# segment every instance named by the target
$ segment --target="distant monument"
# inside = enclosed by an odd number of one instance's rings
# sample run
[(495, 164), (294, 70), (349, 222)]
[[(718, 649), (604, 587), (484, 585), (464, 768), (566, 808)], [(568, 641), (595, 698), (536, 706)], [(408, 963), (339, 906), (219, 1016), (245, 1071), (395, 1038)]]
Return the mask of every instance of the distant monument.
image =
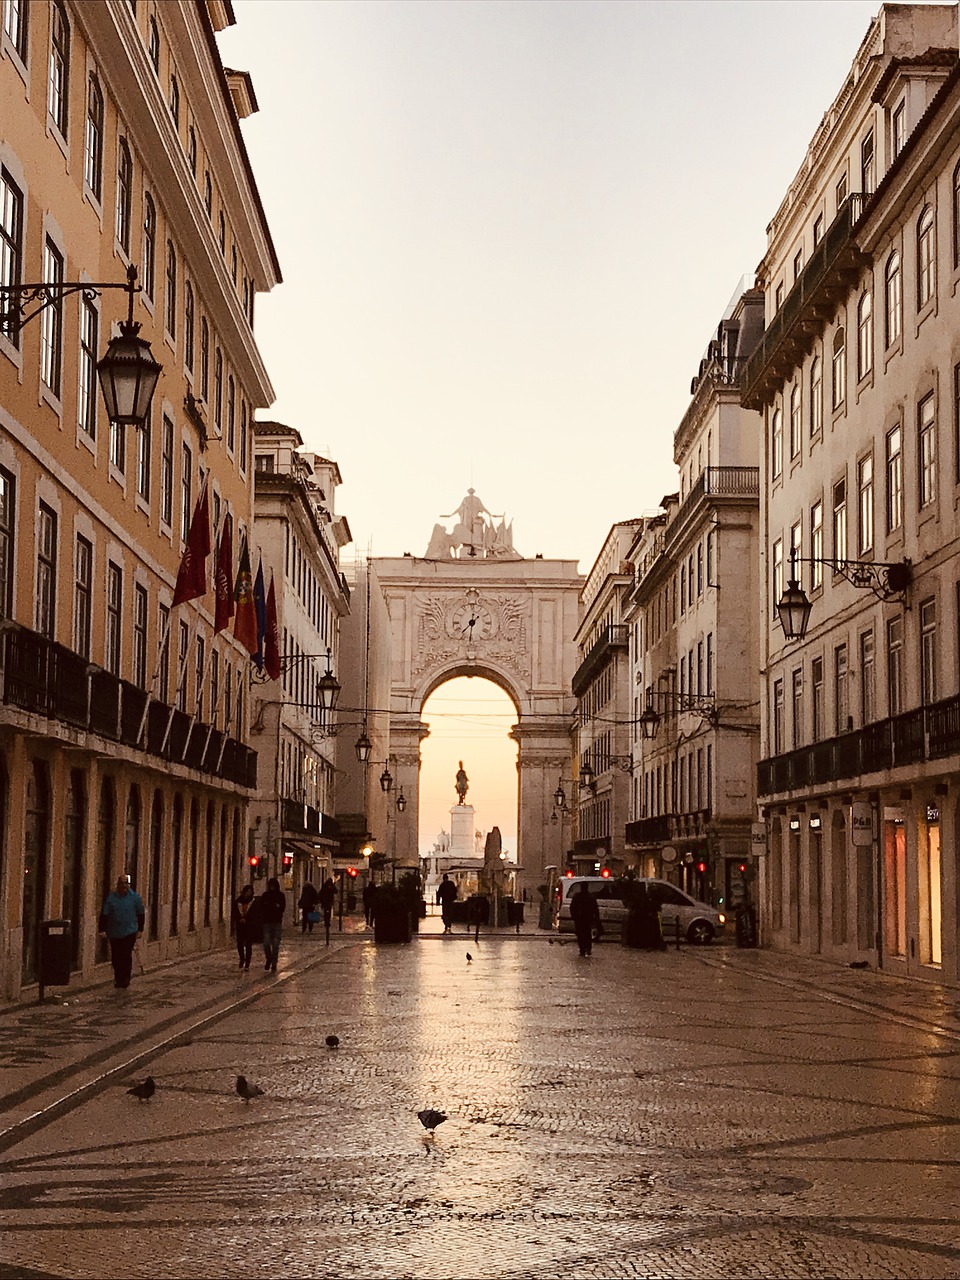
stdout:
[(456, 519), (453, 531), (448, 532), (442, 524), (436, 524), (425, 554), (425, 559), (485, 559), (518, 560), (523, 558), (513, 547), (512, 521), (507, 525), (504, 515), (495, 515), (489, 512), (473, 488), (469, 488), (466, 496), (456, 511), (439, 517), (443, 520)]
[(458, 796), (458, 805), (464, 805), (469, 785), (469, 779), (463, 767), (462, 759), (459, 763), (458, 771), (456, 775), (455, 786)]

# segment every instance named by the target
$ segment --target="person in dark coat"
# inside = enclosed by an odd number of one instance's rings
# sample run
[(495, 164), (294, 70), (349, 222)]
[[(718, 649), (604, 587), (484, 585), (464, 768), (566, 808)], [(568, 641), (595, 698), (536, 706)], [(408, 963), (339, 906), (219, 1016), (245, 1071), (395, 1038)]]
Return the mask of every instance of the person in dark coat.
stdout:
[(255, 940), (254, 934), (256, 921), (255, 916), (251, 909), (254, 902), (254, 894), (252, 886), (248, 884), (234, 900), (232, 912), (232, 920), (239, 959), (239, 968), (249, 970), (251, 957), (252, 945)]
[(332, 912), (336, 899), (337, 891), (335, 883), (332, 878), (328, 878), (321, 887), (318, 898), (323, 915), (326, 945), (329, 945)]
[(132, 888), (126, 875), (119, 877), (116, 888), (105, 899), (99, 916), (98, 931), (108, 938), (115, 979), (114, 985), (118, 988), (128, 988), (131, 979), (133, 949), (144, 929), (145, 921), (144, 902)]
[(263, 930), (263, 945), (265, 957), (265, 971), (276, 972), (281, 936), (282, 922), (286, 907), (286, 898), (279, 886), (279, 882), (274, 876), (267, 881), (267, 888), (259, 899), (260, 912)]
[(570, 900), (570, 913), (572, 918), (581, 956), (591, 956), (592, 946), (595, 930), (599, 930), (601, 923), (598, 902), (584, 881)]
[(452, 906), (458, 896), (458, 892), (456, 884), (448, 878), (447, 873), (443, 873), (441, 882), (436, 892), (436, 901), (441, 907), (441, 911), (444, 928), (443, 933), (449, 933), (452, 929)]
[(309, 880), (303, 886), (298, 905), (301, 912), (301, 929), (303, 933), (308, 931), (312, 933), (314, 922), (308, 918), (310, 914), (316, 911), (319, 893)]
[(663, 935), (661, 915), (656, 902), (647, 885), (640, 882), (636, 887), (636, 896), (631, 908), (631, 915), (635, 916), (637, 922), (635, 926), (638, 945), (645, 949), (664, 949), (666, 945)]
[(372, 927), (374, 920), (374, 910), (376, 895), (376, 886), (371, 879), (365, 885), (362, 894), (366, 924)]

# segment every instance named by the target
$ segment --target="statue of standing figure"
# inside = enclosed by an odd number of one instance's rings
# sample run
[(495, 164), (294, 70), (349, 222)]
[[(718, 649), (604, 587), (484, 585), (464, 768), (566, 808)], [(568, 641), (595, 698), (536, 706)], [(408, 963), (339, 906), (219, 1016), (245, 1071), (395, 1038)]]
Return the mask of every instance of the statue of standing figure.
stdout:
[(468, 791), (469, 779), (464, 769), (462, 760), (461, 759), (456, 776), (455, 786), (458, 796), (458, 804), (463, 805)]

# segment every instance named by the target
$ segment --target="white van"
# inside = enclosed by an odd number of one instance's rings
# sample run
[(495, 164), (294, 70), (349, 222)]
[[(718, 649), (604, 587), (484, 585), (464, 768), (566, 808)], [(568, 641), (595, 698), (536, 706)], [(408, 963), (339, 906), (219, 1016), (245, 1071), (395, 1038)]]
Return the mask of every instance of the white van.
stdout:
[[(645, 877), (641, 882), (645, 884), (660, 909), (665, 939), (675, 938), (679, 929), (680, 937), (699, 945), (707, 944), (723, 931), (726, 921), (725, 915), (707, 903), (695, 899), (667, 881)], [(594, 876), (562, 877), (557, 886), (556, 925), (560, 933), (574, 933), (574, 927), (570, 912), (570, 898), (584, 882), (597, 900), (604, 933), (607, 937), (619, 938), (621, 926), (627, 915), (627, 909), (619, 894), (619, 882), (612, 878)]]

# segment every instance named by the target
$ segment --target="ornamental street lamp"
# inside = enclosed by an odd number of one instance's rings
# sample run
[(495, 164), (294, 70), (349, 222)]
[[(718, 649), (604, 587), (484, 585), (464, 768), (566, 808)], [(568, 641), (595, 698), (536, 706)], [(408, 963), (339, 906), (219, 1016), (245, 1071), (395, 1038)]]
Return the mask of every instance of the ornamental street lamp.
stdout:
[(654, 706), (655, 701), (666, 708), (677, 712), (698, 714), (714, 726), (717, 722), (718, 712), (714, 695), (697, 695), (667, 691), (648, 690), (645, 709), (638, 719), (644, 740), (653, 740), (657, 735), (663, 717)]
[[(143, 429), (149, 416), (151, 402), (162, 367), (153, 357), (149, 343), (139, 336), (141, 325), (133, 319), (134, 298), (139, 292), (136, 266), (128, 267), (126, 282), (47, 282), (0, 285), (0, 331), (15, 338), (21, 328), (49, 307), (61, 308), (64, 298), (78, 293), (90, 303), (106, 289), (122, 289), (128, 293), (128, 318), (120, 323), (120, 334), (109, 342), (106, 353), (97, 362), (96, 368), (108, 417), (114, 423)], [(33, 302), (39, 304), (32, 310), (28, 310)]]
[(813, 605), (799, 584), (796, 565), (802, 563), (826, 565), (856, 588), (870, 590), (879, 599), (885, 601), (904, 600), (912, 580), (912, 565), (909, 559), (896, 562), (861, 561), (799, 556), (792, 550), (790, 576), (786, 589), (777, 604), (777, 613), (786, 640), (804, 639)]

